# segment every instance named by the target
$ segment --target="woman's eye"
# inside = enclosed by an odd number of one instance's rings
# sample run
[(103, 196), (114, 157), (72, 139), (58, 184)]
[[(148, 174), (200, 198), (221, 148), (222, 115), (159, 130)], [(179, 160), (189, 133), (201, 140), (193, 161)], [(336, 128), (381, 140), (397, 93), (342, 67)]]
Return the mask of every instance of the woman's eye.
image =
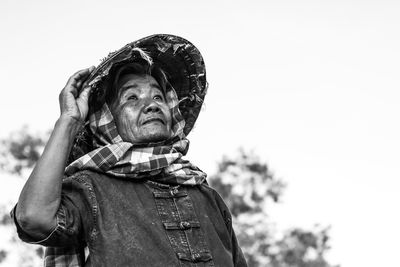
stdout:
[(137, 96), (133, 95), (132, 95), (128, 97), (128, 100), (137, 100), (138, 99)]
[(156, 95), (152, 98), (155, 100), (161, 100), (162, 102), (163, 98), (161, 95)]

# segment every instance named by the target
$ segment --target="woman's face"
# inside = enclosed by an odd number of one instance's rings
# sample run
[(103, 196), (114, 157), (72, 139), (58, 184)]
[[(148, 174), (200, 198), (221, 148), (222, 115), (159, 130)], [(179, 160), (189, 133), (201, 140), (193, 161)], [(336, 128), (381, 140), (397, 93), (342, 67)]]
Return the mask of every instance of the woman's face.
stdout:
[(162, 90), (156, 80), (151, 75), (146, 75), (126, 74), (119, 79), (117, 86), (118, 95), (115, 101), (111, 105), (111, 111), (114, 117), (118, 132), (124, 141), (134, 143), (143, 143), (156, 142), (166, 140), (171, 137), (171, 124), (172, 122), (170, 109), (167, 104)]

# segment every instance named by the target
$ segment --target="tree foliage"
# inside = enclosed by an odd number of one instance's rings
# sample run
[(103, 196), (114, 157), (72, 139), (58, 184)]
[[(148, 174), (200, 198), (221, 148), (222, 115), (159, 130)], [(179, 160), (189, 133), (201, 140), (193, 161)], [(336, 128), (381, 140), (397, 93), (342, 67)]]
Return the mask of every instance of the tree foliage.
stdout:
[(10, 134), (9, 137), (4, 139), (0, 141), (1, 146), (0, 153), (0, 169), (8, 172), (14, 174), (21, 175), (23, 170), (31, 169), (39, 158), (42, 152), (49, 135), (49, 133), (34, 134), (26, 126), (21, 129)]
[(245, 151), (241, 149), (236, 157), (224, 157), (218, 165), (218, 170), (216, 174), (210, 177), (210, 184), (221, 194), (232, 213), (234, 226), (238, 239), (249, 265), (253, 267), (259, 266), (266, 267), (331, 267), (325, 259), (325, 254), (329, 248), (328, 244), (329, 236), (329, 227), (310, 230), (305, 230), (300, 228), (290, 229), (283, 233), (277, 233), (273, 222), (268, 215), (268, 206), (279, 203), (286, 185), (281, 179), (277, 179), (270, 171), (266, 163), (262, 162), (254, 153)]
[[(23, 177), (32, 170), (33, 166), (39, 158), (42, 152), (49, 135), (48, 133), (33, 133), (28, 127), (24, 127), (19, 130), (10, 134), (7, 138), (0, 140), (0, 170), (10, 174), (15, 177)], [(14, 225), (9, 214), (10, 208), (9, 203), (0, 203), (0, 227), (2, 234), (2, 247), (0, 247), (0, 266), (17, 266), (28, 267), (41, 266), (42, 262), (41, 258), (43, 254), (43, 247), (32, 245), (24, 243), (17, 237)], [(15, 192), (17, 195), (19, 192)]]

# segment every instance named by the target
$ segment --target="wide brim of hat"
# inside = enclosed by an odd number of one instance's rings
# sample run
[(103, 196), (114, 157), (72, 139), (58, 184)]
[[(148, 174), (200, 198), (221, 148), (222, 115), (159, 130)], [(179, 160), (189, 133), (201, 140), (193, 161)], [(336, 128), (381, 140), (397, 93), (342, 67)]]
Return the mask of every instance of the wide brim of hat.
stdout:
[(118, 50), (109, 54), (92, 72), (88, 80), (92, 88), (91, 97), (89, 101), (92, 109), (96, 109), (104, 103), (105, 91), (108, 87), (107, 83), (112, 67), (116, 64), (120, 65), (126, 62), (132, 62), (139, 55), (138, 50), (144, 51), (151, 59), (155, 63), (167, 73), (169, 82), (175, 90), (180, 101), (179, 109), (185, 120), (184, 132), (186, 136), (194, 126), (201, 109), (207, 89), (206, 73), (204, 61), (199, 50), (191, 43), (187, 40), (178, 36), (167, 34), (155, 34), (130, 43)]

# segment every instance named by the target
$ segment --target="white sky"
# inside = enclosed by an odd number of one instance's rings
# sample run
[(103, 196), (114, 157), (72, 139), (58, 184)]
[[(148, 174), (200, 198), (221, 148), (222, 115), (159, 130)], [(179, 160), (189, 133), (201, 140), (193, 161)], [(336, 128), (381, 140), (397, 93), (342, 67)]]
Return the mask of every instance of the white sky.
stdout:
[(399, 153), (400, 149), (399, 103), (400, 67), (400, 2), (387, 0), (307, 1), (155, 1), (74, 1), (13, 1), (3, 0), (0, 4), (0, 80), (2, 85), (0, 103), (1, 122), (0, 137), (26, 124), (37, 130), (46, 130), (52, 127), (58, 116), (58, 94), (71, 74), (79, 69), (98, 64), (100, 58), (130, 42), (153, 33), (171, 33), (187, 38), (199, 48), (206, 62), (208, 80), (210, 84), (205, 107), (194, 130), (189, 136), (191, 143), (189, 159), (211, 174), (221, 154), (229, 154), (241, 146), (254, 149), (269, 165), (277, 177), (283, 178), (290, 186), (285, 192), (284, 203), (270, 212), (282, 227), (299, 226), (309, 227), (316, 223), (332, 225), (331, 261), (345, 267), (400, 266), (398, 255), (400, 232), (400, 218), (398, 214), (400, 175)]

